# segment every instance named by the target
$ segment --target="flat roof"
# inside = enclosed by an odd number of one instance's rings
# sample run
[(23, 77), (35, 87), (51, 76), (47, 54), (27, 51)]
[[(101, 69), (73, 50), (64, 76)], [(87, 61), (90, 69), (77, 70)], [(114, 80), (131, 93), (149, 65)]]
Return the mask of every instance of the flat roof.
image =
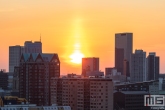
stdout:
[(118, 91), (124, 94), (149, 94), (149, 92), (143, 91)]

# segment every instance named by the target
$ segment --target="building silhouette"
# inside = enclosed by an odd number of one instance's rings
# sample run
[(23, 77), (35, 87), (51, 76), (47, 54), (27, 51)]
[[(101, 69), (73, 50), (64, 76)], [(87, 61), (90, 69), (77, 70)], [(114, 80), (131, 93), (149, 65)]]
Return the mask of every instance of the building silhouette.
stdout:
[(91, 74), (88, 72), (99, 72), (99, 58), (93, 57), (88, 57), (86, 58), (82, 58), (82, 75), (85, 77), (87, 77), (87, 73)]
[(53, 77), (60, 77), (60, 62), (57, 54), (53, 54), (37, 53), (28, 54), (30, 53), (23, 53), (20, 60), (19, 71), (19, 91), (20, 97), (25, 98), (31, 103), (34, 103), (40, 106), (43, 105), (51, 105), (51, 92), (50, 79)]
[(147, 68), (148, 68), (147, 72), (148, 76), (148, 80), (158, 80), (159, 78), (159, 57), (155, 55), (157, 54), (154, 52), (150, 52), (147, 58)]
[[(119, 33), (115, 34), (115, 67), (117, 70), (117, 71), (122, 73), (122, 75), (125, 74), (129, 75), (129, 73), (124, 73), (124, 71), (127, 72), (127, 71), (130, 72), (129, 68), (130, 56), (132, 54), (133, 44), (133, 33)], [(126, 64), (127, 67), (124, 68), (124, 64)], [(127, 61), (129, 62), (125, 63), (123, 62), (127, 60)], [(128, 69), (129, 70), (125, 70), (126, 69)]]
[(147, 81), (147, 75), (146, 60), (146, 52), (145, 52), (142, 50), (135, 50), (135, 54), (134, 52), (131, 56), (130, 65), (130, 81), (133, 82), (140, 82)]
[(104, 78), (52, 78), (51, 81), (52, 87), (51, 85), (52, 89), (53, 92), (51, 92), (52, 94), (51, 101), (55, 103), (60, 106), (62, 105), (69, 106), (70, 106), (72, 110), (113, 110), (113, 84), (112, 79)]
[(17, 45), (15, 46), (9, 46), (9, 72), (14, 72), (14, 68), (15, 66), (19, 66), (19, 61), (22, 54), (23, 53), (42, 53), (42, 45), (41, 41), (35, 41), (34, 43), (31, 41), (25, 41), (24, 46)]

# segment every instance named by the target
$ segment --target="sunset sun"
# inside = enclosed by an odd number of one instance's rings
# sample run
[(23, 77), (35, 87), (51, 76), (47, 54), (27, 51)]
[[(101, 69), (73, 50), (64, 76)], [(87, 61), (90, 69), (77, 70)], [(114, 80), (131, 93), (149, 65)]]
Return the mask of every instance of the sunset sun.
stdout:
[(85, 56), (81, 53), (82, 52), (76, 51), (74, 53), (70, 55), (71, 61), (73, 63), (80, 64), (82, 62), (82, 58)]

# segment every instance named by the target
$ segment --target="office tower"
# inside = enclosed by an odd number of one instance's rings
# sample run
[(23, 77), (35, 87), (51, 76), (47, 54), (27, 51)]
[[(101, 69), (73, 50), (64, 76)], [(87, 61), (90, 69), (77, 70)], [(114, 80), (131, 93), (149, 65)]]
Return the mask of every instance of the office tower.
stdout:
[(89, 57), (87, 58), (82, 58), (82, 75), (86, 77), (87, 75), (86, 76), (87, 72), (90, 72), (99, 71), (99, 58), (93, 57)]
[(15, 66), (19, 66), (19, 62), (23, 49), (23, 47), (18, 45), (14, 46), (10, 46), (9, 49), (9, 72), (14, 72), (14, 68)]
[(51, 88), (50, 83), (50, 79), (53, 77), (60, 77), (60, 62), (57, 54), (53, 54), (37, 53), (28, 54), (30, 53), (23, 53), (20, 60), (19, 73), (19, 91), (20, 97), (25, 98), (31, 103), (34, 103), (41, 106), (42, 105), (51, 105), (50, 96), (51, 91), (50, 88)]
[(35, 41), (34, 43), (31, 41), (25, 41), (24, 46), (18, 46), (20, 45), (13, 46), (9, 46), (9, 72), (14, 72), (14, 68), (15, 66), (19, 66), (19, 61), (22, 54), (23, 53), (42, 53), (42, 44), (39, 40), (39, 42)]
[(52, 84), (54, 88), (52, 88), (53, 92), (51, 92), (52, 101), (58, 105), (70, 106), (72, 110), (113, 110), (113, 83), (111, 79), (101, 78), (52, 78), (51, 80), (51, 84)]
[[(122, 73), (123, 76), (124, 72), (123, 74), (124, 68), (124, 67), (123, 63), (124, 64), (124, 60), (127, 60), (128, 61), (127, 65), (126, 65), (124, 66), (128, 66), (128, 67), (125, 67), (129, 69), (129, 68), (130, 55), (132, 54), (133, 44), (133, 33), (118, 33), (116, 34), (115, 35), (115, 67), (117, 70), (117, 71)], [(129, 73), (124, 73), (127, 74), (129, 75)], [(127, 71), (129, 71), (128, 69)]]
[(31, 41), (25, 41), (24, 45), (24, 49), (23, 53), (42, 53), (42, 43), (39, 41), (35, 41), (34, 43)]
[(141, 82), (146, 81), (147, 76), (146, 61), (146, 52), (145, 52), (142, 50), (135, 50), (135, 54), (134, 52), (131, 56), (130, 63), (130, 79), (131, 77), (130, 81), (133, 82)]
[(147, 58), (147, 68), (148, 68), (147, 72), (148, 76), (148, 80), (158, 80), (159, 78), (159, 57), (155, 55), (157, 54), (154, 52), (150, 52)]

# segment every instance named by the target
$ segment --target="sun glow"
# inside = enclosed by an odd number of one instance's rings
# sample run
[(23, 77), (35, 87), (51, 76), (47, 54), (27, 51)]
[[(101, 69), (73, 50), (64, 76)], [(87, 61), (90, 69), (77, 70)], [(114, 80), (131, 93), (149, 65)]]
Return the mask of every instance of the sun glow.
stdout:
[(72, 64), (73, 63), (80, 64), (82, 61), (82, 59), (84, 56), (81, 52), (77, 50), (78, 51), (76, 51), (71, 55), (70, 56)]
[(70, 36), (70, 40), (71, 39), (68, 43), (69, 46), (66, 48), (68, 48), (67, 52), (68, 51), (66, 55), (68, 56), (66, 57), (70, 59), (67, 59), (68, 63), (75, 64), (76, 64), (77, 67), (81, 65), (77, 65), (82, 63), (82, 59), (83, 57), (88, 55), (88, 52), (86, 51), (87, 45), (85, 39), (84, 41), (85, 37), (83, 29), (83, 24), (82, 26), (83, 19), (80, 18), (82, 17), (79, 17), (73, 20), (73, 32)]

